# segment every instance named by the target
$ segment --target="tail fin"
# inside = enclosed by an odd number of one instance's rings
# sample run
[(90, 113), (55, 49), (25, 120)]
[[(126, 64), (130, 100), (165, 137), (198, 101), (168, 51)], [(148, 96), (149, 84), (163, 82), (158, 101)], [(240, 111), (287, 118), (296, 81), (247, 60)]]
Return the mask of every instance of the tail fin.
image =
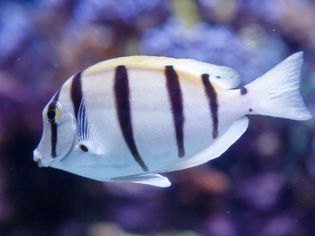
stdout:
[(296, 120), (306, 120), (312, 117), (305, 105), (299, 91), (300, 77), (301, 68), (303, 61), (303, 52), (298, 52), (288, 57), (282, 62), (266, 73), (251, 83), (245, 86), (252, 95), (253, 114), (267, 115), (270, 116), (279, 117)]

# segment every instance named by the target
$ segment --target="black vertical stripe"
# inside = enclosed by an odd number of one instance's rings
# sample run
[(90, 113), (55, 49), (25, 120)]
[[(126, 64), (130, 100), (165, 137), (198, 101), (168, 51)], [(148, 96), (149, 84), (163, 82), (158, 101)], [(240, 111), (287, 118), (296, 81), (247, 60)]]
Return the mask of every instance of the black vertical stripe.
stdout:
[(205, 91), (209, 101), (209, 107), (211, 111), (212, 123), (213, 127), (213, 131), (212, 135), (214, 139), (218, 136), (218, 103), (217, 96), (216, 92), (209, 79), (209, 75), (207, 74), (202, 74), (201, 76)]
[(88, 134), (88, 126), (87, 122), (86, 111), (83, 96), (82, 86), (81, 79), (81, 72), (79, 72), (73, 77), (71, 87), (71, 98), (73, 106), (75, 118), (76, 118), (77, 126), (77, 133), (79, 137), (79, 140), (83, 140), (87, 138)]
[[(56, 151), (57, 142), (58, 136), (58, 131), (56, 122), (53, 120), (54, 121), (50, 121), (51, 131), (51, 154), (52, 158), (53, 158), (57, 156)], [(55, 110), (56, 108), (56, 104), (59, 98), (60, 90), (58, 90), (54, 96), (53, 99), (53, 101), (49, 104), (48, 111), (51, 110)]]
[(169, 97), (171, 105), (172, 112), (175, 129), (177, 146), (178, 150), (178, 156), (182, 158), (185, 154), (184, 141), (184, 133), (183, 126), (184, 122), (183, 105), (183, 99), (180, 85), (177, 73), (176, 72), (173, 67), (174, 66), (166, 66), (165, 68), (166, 84)]
[(56, 152), (57, 140), (57, 124), (55, 122), (51, 122), (51, 155), (53, 158), (57, 156)]
[(71, 87), (71, 100), (72, 100), (75, 117), (77, 120), (78, 116), (79, 109), (82, 99), (82, 93), (81, 76), (81, 72), (79, 72), (73, 77)]
[(129, 98), (129, 86), (127, 70), (125, 66), (121, 65), (116, 67), (115, 74), (114, 87), (114, 91), (116, 102), (116, 108), (119, 122), (122, 133), (126, 143), (131, 153), (135, 160), (141, 167), (144, 171), (148, 171), (148, 167), (145, 164), (139, 153), (134, 139), (133, 130), (131, 119), (130, 103)]

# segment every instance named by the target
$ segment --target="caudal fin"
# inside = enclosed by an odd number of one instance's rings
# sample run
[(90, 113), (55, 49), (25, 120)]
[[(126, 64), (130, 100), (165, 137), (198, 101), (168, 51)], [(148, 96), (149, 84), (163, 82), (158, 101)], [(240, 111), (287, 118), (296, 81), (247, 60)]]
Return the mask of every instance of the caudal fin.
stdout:
[(303, 52), (299, 52), (290, 56), (272, 69), (248, 85), (246, 87), (252, 95), (251, 99), (253, 108), (253, 113), (263, 115), (286, 118), (296, 120), (306, 120), (312, 117), (310, 113), (307, 109), (300, 94), (299, 89), (301, 68), (303, 61)]

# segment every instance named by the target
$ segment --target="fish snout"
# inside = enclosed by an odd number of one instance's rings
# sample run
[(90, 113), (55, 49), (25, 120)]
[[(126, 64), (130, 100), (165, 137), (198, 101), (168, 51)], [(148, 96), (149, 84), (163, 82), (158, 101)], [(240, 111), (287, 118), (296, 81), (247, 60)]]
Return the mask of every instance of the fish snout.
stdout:
[(41, 153), (37, 151), (37, 150), (36, 148), (33, 152), (33, 159), (36, 163), (37, 162), (42, 159), (42, 157)]
[(41, 154), (41, 152), (39, 152), (36, 148), (33, 152), (33, 160), (37, 163), (38, 167), (46, 167), (50, 166), (53, 161), (53, 160), (48, 158)]
[(41, 164), (42, 156), (40, 152), (39, 152), (35, 149), (33, 152), (33, 159), (36, 163), (37, 161), (38, 166), (41, 167), (42, 167), (42, 162)]

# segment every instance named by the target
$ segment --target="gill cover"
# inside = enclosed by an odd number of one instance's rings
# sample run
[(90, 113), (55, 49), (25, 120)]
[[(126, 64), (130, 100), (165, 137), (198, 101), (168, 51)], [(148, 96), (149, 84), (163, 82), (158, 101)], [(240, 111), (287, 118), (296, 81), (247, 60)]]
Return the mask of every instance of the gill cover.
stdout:
[(70, 152), (74, 145), (75, 137), (75, 122), (74, 117), (70, 108), (65, 105), (59, 98), (59, 93), (58, 91), (51, 100), (46, 106), (43, 111), (42, 115), (43, 123), (43, 131), (42, 136), (40, 142), (38, 146), (34, 151), (34, 160), (39, 161), (41, 166), (48, 166), (55, 160), (60, 160), (66, 156)]

